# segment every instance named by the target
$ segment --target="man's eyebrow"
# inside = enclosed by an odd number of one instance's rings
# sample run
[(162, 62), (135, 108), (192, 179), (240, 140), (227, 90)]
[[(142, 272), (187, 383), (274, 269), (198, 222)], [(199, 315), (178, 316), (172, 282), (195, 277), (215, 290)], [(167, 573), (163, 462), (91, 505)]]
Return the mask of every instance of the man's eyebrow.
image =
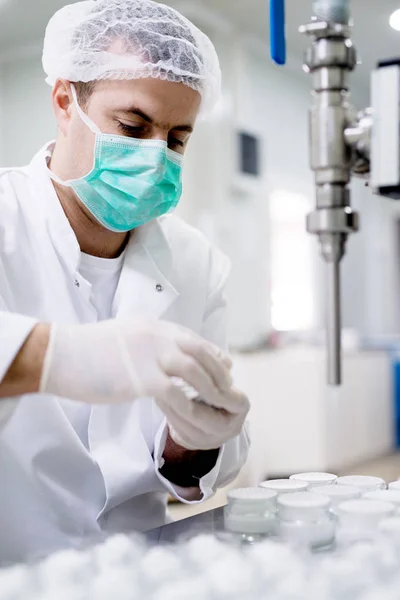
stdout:
[(132, 114), (138, 116), (148, 123), (153, 125), (154, 121), (150, 116), (149, 116), (142, 112), (140, 109), (136, 108), (132, 108), (128, 109), (125, 109), (121, 111), (127, 114)]
[(181, 125), (179, 126), (173, 127), (172, 130), (177, 131), (179, 131), (191, 133), (193, 132), (193, 126), (189, 125)]
[[(121, 112), (128, 114), (134, 115), (138, 116), (148, 123), (153, 124), (155, 123), (153, 119), (141, 110), (133, 107), (134, 108), (126, 109), (122, 110)], [(171, 130), (192, 133), (194, 129), (192, 125), (177, 125), (179, 126), (170, 127)]]

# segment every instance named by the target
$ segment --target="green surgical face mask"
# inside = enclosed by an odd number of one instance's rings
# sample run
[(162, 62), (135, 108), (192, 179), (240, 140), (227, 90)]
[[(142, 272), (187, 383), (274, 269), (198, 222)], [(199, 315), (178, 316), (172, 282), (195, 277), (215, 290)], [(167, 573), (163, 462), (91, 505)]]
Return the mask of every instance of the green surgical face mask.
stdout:
[(85, 206), (102, 226), (112, 231), (119, 232), (128, 232), (158, 217), (174, 210), (178, 204), (182, 194), (182, 155), (170, 150), (166, 142), (154, 140), (137, 140), (122, 136), (101, 133), (99, 129), (80, 108), (74, 87), (71, 86), (73, 97), (80, 117), (95, 135), (94, 166), (89, 174), (79, 179), (67, 181), (63, 181), (50, 172), (52, 179), (65, 186), (71, 187)]

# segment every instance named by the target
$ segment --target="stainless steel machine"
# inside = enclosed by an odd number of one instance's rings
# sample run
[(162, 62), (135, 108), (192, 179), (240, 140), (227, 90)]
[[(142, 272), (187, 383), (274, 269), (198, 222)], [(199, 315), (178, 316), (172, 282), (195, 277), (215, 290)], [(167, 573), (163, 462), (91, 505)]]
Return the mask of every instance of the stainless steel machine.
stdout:
[[(307, 230), (319, 237), (321, 252), (327, 267), (327, 329), (328, 383), (333, 386), (340, 385), (342, 380), (340, 263), (345, 254), (347, 237), (359, 229), (359, 216), (351, 207), (351, 196), (349, 187), (352, 175), (363, 176), (369, 180), (369, 184), (375, 193), (396, 199), (400, 199), (400, 59), (381, 62), (373, 73), (371, 83), (371, 107), (357, 113), (349, 101), (349, 76), (357, 63), (356, 51), (351, 40), (352, 24), (350, 10), (350, 0), (313, 0), (313, 17), (310, 23), (299, 28), (300, 32), (310, 37), (311, 45), (306, 53), (304, 69), (312, 76), (313, 88), (313, 103), (310, 115), (310, 143), (311, 167), (315, 174), (316, 198), (316, 209), (307, 218)], [(270, 0), (271, 16), (271, 53), (276, 64), (284, 65), (286, 56), (284, 31), (285, 27), (285, 9), (284, 0)]]

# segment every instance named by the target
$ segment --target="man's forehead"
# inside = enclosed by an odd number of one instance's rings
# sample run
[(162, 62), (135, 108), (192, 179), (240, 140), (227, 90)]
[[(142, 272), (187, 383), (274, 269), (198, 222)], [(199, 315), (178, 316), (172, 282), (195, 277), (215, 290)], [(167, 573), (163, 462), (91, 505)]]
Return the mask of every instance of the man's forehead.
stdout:
[(193, 126), (199, 111), (201, 102), (201, 95), (184, 84), (167, 82), (162, 80), (148, 79), (142, 79), (119, 81), (102, 81), (97, 84), (95, 90), (98, 94), (99, 100), (103, 100), (109, 110), (124, 113), (128, 116), (136, 115), (161, 128), (171, 128)]

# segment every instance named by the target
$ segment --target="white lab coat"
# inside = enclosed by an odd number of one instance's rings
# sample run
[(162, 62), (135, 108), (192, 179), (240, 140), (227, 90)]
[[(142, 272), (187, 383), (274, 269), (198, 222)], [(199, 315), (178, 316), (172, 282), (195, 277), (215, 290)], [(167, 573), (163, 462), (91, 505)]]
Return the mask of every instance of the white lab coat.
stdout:
[[(95, 537), (100, 534), (134, 530), (145, 531), (165, 523), (167, 491), (185, 502), (185, 492), (164, 479), (159, 472), (167, 431), (165, 418), (152, 399), (143, 399), (132, 404), (92, 407), (88, 434), (90, 451), (85, 447), (69, 422), (58, 398), (37, 395), (20, 397), (10, 416), (8, 400), (0, 406), (0, 562), (26, 559), (79, 543), (82, 537)], [(33, 326), (39, 321), (65, 323), (88, 323), (97, 321), (96, 311), (90, 301), (90, 285), (79, 273), (80, 250), (75, 236), (63, 212), (45, 168), (48, 151), (44, 148), (27, 168), (0, 170), (0, 381)], [(140, 228), (130, 240), (112, 311), (115, 318), (144, 315), (183, 324), (220, 346), (226, 346), (224, 287), (228, 272), (227, 260), (196, 231), (169, 215)], [(216, 467), (199, 482), (205, 499), (234, 478), (246, 460), (248, 448), (247, 432), (241, 434), (221, 449)]]

